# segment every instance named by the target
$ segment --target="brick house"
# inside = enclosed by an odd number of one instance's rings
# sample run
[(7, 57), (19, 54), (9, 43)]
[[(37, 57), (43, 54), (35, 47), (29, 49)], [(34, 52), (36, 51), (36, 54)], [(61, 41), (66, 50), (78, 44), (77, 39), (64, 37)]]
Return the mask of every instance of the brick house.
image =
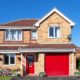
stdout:
[(45, 73), (49, 76), (65, 76), (63, 75), (69, 76), (73, 76), (75, 71), (76, 71), (76, 53), (77, 53), (76, 49), (77, 47), (73, 44), (71, 42), (71, 31), (73, 27), (75, 24), (58, 10), (56, 8), (51, 11), (45, 16), (39, 20), (33, 19), (20, 20), (3, 24), (0, 25), (0, 67), (3, 68), (8, 68), (13, 70), (18, 69), (20, 69), (20, 74), (23, 75), (39, 75), (40, 72), (47, 72)]

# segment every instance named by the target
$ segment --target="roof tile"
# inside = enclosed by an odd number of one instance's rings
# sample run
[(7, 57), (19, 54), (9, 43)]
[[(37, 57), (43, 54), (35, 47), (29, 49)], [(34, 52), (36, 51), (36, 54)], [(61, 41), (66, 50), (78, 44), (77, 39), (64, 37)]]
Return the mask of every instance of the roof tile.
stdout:
[(35, 19), (27, 19), (25, 20), (20, 20), (16, 21), (3, 24), (0, 24), (0, 26), (33, 26), (36, 21), (37, 23), (37, 20)]
[(0, 50), (18, 50), (20, 48), (47, 48), (60, 49), (76, 49), (77, 47), (73, 44), (30, 44), (27, 46), (0, 46)]
[(76, 48), (77, 47), (73, 44), (31, 44), (22, 48), (49, 48), (60, 49), (58, 48), (62, 49), (67, 48), (69, 49), (70, 48), (74, 49), (72, 48)]

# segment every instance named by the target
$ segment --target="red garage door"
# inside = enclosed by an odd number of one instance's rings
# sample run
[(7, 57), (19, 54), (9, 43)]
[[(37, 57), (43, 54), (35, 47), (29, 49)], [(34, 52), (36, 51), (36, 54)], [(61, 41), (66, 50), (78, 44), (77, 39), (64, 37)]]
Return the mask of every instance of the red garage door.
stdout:
[(58, 76), (69, 75), (69, 54), (67, 53), (55, 53), (57, 54), (51, 53), (52, 54), (49, 53), (47, 54), (45, 54), (45, 70), (47, 75), (50, 76)]

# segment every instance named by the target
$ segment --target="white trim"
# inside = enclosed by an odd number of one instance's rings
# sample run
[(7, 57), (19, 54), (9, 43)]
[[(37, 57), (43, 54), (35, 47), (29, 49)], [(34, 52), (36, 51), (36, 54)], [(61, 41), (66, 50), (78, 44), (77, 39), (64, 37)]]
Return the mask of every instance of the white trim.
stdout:
[(12, 46), (29, 46), (26, 44), (0, 44), (0, 46), (9, 46), (7, 47)]
[(0, 29), (37, 29), (33, 26), (0, 26)]
[(4, 53), (2, 54), (9, 53), (21, 53), (17, 50), (0, 50), (0, 53)]
[(75, 52), (75, 49), (60, 49), (48, 48), (26, 48), (22, 49), (21, 47), (20, 52)]
[(40, 26), (40, 23), (53, 13), (55, 12), (59, 14), (61, 16), (71, 24), (71, 26), (74, 26), (76, 24), (68, 18), (56, 8), (53, 8), (55, 9), (51, 9), (53, 10), (51, 11), (46, 15), (33, 25), (36, 26)]

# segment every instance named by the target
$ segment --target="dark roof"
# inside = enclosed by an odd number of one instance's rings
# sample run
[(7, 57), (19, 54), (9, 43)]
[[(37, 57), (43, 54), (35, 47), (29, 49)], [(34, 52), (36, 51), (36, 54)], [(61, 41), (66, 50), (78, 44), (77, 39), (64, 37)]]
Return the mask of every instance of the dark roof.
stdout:
[(0, 50), (18, 50), (19, 48), (19, 46), (0, 46)]
[(3, 23), (5, 24), (0, 24), (0, 26), (33, 26), (35, 23), (36, 22), (38, 21), (35, 19), (27, 19), (25, 20), (18, 20), (13, 22)]
[(75, 49), (77, 47), (73, 44), (30, 44), (27, 46), (0, 46), (0, 50), (18, 50), (20, 48), (47, 48), (60, 49)]
[(18, 50), (19, 47), (17, 46), (0, 46), (0, 50)]
[(64, 48), (68, 49), (66, 48), (71, 49), (69, 48), (73, 49), (77, 47), (73, 44), (31, 44), (29, 45), (21, 48), (48, 48), (61, 49), (66, 49)]

